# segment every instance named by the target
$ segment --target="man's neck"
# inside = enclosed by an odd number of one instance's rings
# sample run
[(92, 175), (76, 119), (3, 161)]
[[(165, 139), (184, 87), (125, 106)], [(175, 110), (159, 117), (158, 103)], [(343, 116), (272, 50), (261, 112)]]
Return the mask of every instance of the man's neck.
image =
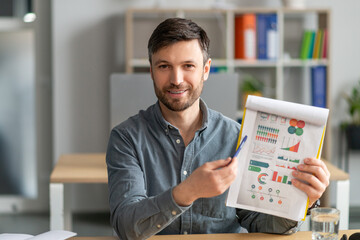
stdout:
[(166, 120), (174, 126), (179, 129), (181, 135), (185, 143), (185, 146), (187, 146), (193, 138), (197, 130), (201, 127), (202, 123), (202, 113), (200, 109), (200, 101), (199, 99), (191, 106), (183, 111), (174, 111), (170, 110), (160, 102), (160, 105), (163, 116)]

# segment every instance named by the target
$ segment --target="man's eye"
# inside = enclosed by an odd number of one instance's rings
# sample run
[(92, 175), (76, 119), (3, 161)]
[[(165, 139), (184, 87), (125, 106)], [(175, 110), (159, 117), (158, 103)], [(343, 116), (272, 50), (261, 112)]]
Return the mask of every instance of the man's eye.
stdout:
[(165, 69), (169, 67), (168, 65), (162, 64), (164, 65), (159, 65), (158, 68), (163, 69)]
[(194, 68), (195, 66), (191, 64), (187, 64), (184, 66), (188, 69)]

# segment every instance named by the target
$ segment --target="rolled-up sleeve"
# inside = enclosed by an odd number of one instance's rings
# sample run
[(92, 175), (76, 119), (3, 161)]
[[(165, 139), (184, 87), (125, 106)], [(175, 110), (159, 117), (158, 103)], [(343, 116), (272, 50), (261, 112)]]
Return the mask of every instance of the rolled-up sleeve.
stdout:
[(242, 227), (246, 228), (248, 232), (276, 233), (277, 234), (291, 234), (296, 232), (301, 224), (301, 222), (294, 221), (289, 219), (279, 217), (267, 214), (252, 211), (241, 209), (237, 209), (237, 215), (239, 219), (239, 222)]
[(155, 234), (163, 229), (190, 207), (181, 207), (176, 204), (172, 196), (172, 187), (156, 196), (148, 197), (146, 193), (146, 187), (143, 170), (136, 155), (134, 144), (129, 136), (127, 136), (126, 131), (123, 132), (117, 129), (113, 129), (110, 136), (106, 157), (108, 173), (109, 200), (112, 226), (121, 239), (145, 239)]

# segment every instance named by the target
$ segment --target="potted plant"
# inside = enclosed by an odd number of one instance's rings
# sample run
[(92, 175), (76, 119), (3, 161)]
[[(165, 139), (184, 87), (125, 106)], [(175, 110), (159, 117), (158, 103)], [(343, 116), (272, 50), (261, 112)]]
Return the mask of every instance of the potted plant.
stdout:
[(353, 149), (360, 149), (360, 82), (359, 80), (358, 84), (353, 87), (351, 92), (350, 95), (344, 95), (345, 98), (348, 104), (348, 109), (351, 120), (350, 122), (346, 122), (342, 123), (342, 128), (345, 132), (348, 145), (348, 148)]
[(240, 86), (240, 90), (242, 94), (242, 109), (244, 109), (246, 101), (248, 95), (251, 95), (262, 96), (262, 93), (264, 86), (263, 82), (260, 81), (251, 75), (249, 73), (247, 76), (246, 74), (243, 78), (242, 84)]

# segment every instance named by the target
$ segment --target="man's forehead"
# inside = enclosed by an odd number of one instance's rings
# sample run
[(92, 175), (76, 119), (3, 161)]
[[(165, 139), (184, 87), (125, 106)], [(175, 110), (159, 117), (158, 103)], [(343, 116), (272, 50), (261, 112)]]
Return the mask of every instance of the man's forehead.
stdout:
[(152, 55), (152, 60), (154, 63), (159, 62), (171, 62), (175, 60), (183, 62), (195, 62), (203, 58), (203, 53), (197, 39), (193, 39), (195, 40), (184, 41), (180, 41), (167, 46), (165, 46), (161, 48)]

